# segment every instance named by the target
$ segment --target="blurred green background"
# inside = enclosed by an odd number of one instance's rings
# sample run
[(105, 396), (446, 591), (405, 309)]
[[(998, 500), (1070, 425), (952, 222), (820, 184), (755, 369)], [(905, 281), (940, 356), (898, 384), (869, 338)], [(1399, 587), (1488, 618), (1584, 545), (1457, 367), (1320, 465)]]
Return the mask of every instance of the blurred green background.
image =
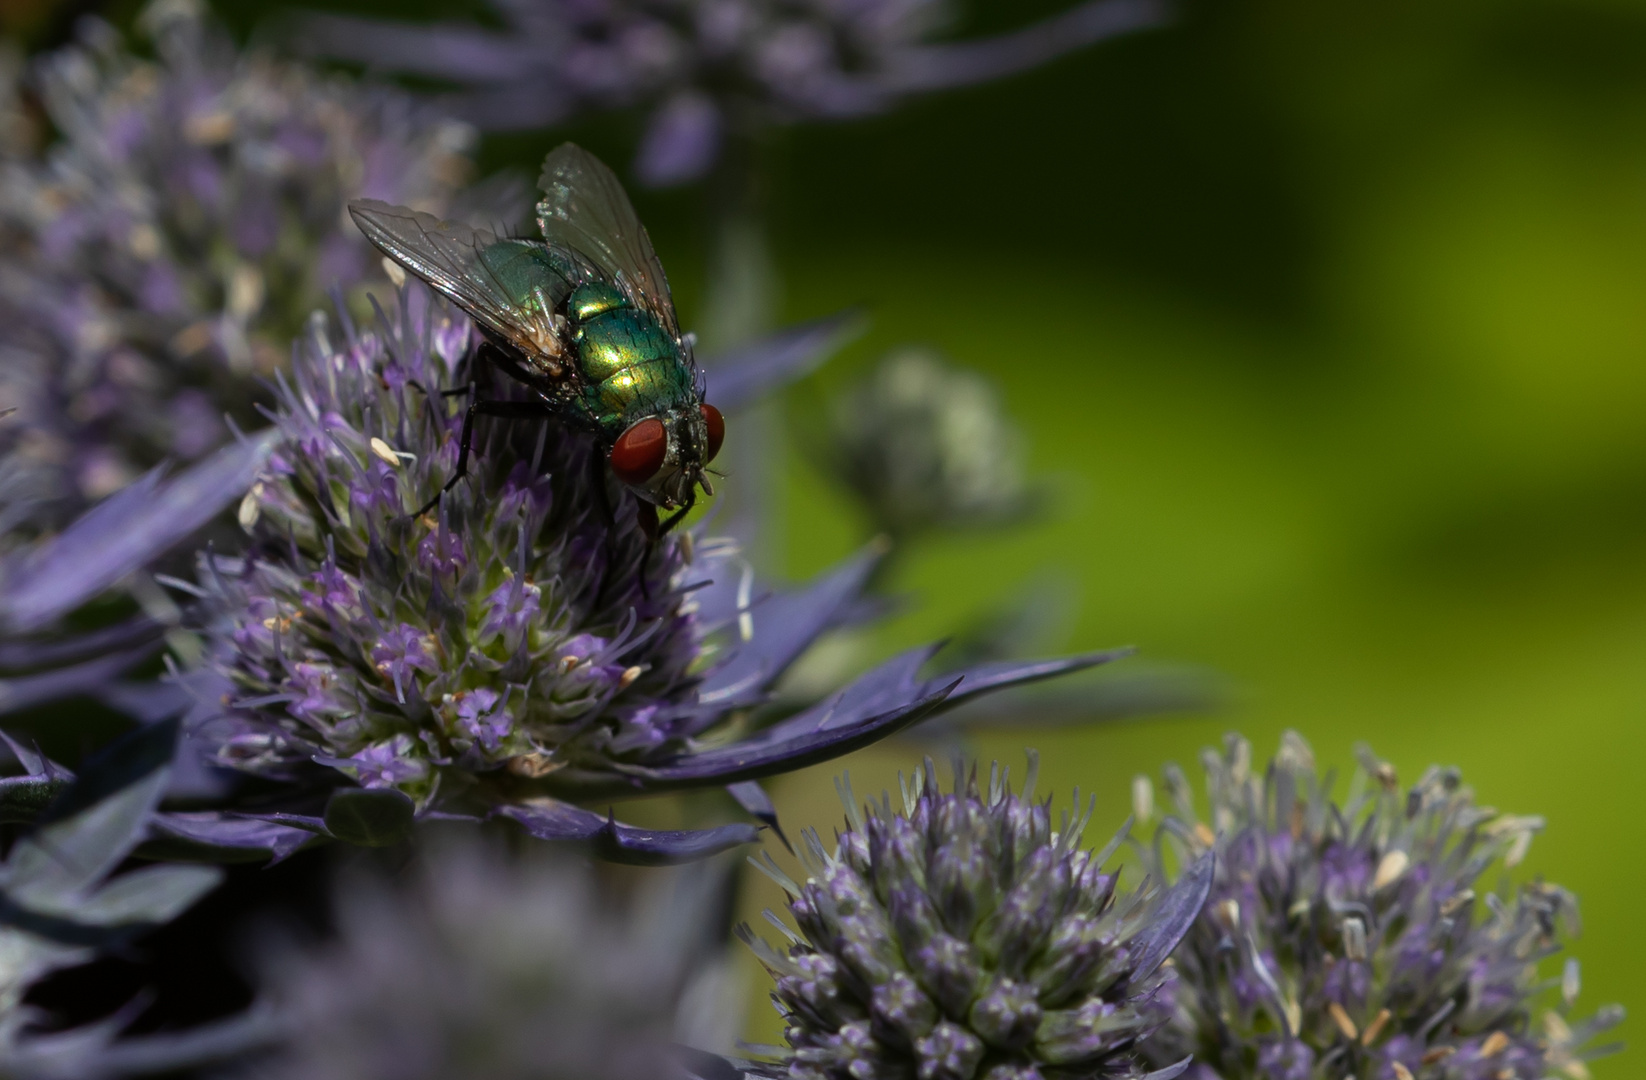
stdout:
[[(997, 379), (1032, 437), (1034, 465), (1058, 492), (1049, 520), (1009, 537), (947, 540), (914, 554), (901, 581), (920, 601), (890, 632), (903, 645), (937, 636), (1051, 567), (1070, 568), (1081, 588), (1071, 649), (1137, 643), (1144, 658), (1205, 664), (1232, 679), (1235, 700), (1221, 713), (1033, 735), (1053, 790), (1095, 790), (1108, 828), (1128, 813), (1128, 778), (1175, 758), (1193, 772), (1198, 749), (1239, 728), (1267, 753), (1288, 726), (1304, 732), (1324, 760), (1348, 767), (1354, 742), (1368, 741), (1410, 780), (1428, 763), (1458, 764), (1484, 802), (1549, 818), (1529, 866), (1581, 895), (1587, 1007), (1620, 1000), (1639, 1016), (1646, 999), (1627, 974), (1646, 961), (1646, 927), (1631, 913), (1646, 816), (1646, 538), (1646, 10), (1638, 5), (1477, 2), (1337, 5), (1264, 0), (1188, 6), (1176, 29), (1112, 45), (1003, 86), (926, 103), (873, 124), (796, 134), (782, 147), (775, 193), (790, 314), (813, 315), (862, 298), (874, 303), (874, 333), (823, 381), (889, 344), (926, 339)], [(837, 559), (859, 535), (828, 488), (797, 466), (788, 485), (786, 550), (796, 573)], [(778, 785), (785, 817), (829, 827), (841, 818), (827, 767)], [(849, 760), (859, 792), (880, 790), (916, 751), (889, 745)], [(979, 751), (1019, 765), (1022, 734), (982, 738)], [(1599, 1077), (1632, 1075), (1627, 1056), (1598, 1064)]]
[[(1238, 728), (1267, 754), (1285, 727), (1303, 731), (1324, 760), (1348, 767), (1353, 743), (1367, 740), (1409, 779), (1431, 762), (1459, 765), (1484, 802), (1549, 818), (1529, 866), (1581, 895), (1587, 1008), (1613, 1000), (1646, 1011), (1628, 972), (1646, 961), (1646, 925), (1629, 914), (1646, 822), (1646, 640), (1646, 6), (1621, 0), (1403, 0), (1325, 5), (1304, 0), (1226, 0), (1186, 4), (1174, 28), (1111, 44), (1003, 84), (925, 101), (873, 122), (790, 131), (768, 150), (769, 202), (787, 315), (799, 319), (866, 301), (873, 330), (793, 399), (798, 409), (896, 343), (928, 341), (997, 380), (1031, 437), (1034, 469), (1056, 492), (1045, 518), (1020, 531), (944, 539), (913, 552), (894, 583), (919, 601), (880, 635), (885, 650), (946, 634), (1052, 568), (1079, 580), (1081, 606), (1067, 649), (1136, 643), (1146, 659), (1214, 668), (1235, 688), (1224, 711), (1029, 735), (1043, 753), (1043, 789), (1096, 791), (1099, 831), (1125, 817), (1130, 778), (1173, 758), (1192, 768), (1199, 748)], [(804, 575), (846, 555), (864, 537), (848, 503), (791, 455), (781, 516), (785, 568)], [(693, 192), (638, 194), (689, 318), (700, 296), (705, 242)], [(547, 135), (488, 140), (484, 165), (531, 165), (564, 136), (625, 162), (636, 131), (631, 121), (593, 120)], [(787, 824), (830, 827), (840, 816), (827, 766), (774, 786)], [(860, 792), (877, 791), (921, 751), (902, 742), (849, 759)], [(975, 0), (964, 25), (978, 31), (1014, 25), (1057, 4)], [(10, 0), (8, 24), (43, 41), (63, 31), (64, 10)], [(397, 14), (478, 10), (476, 6), (378, 1), (322, 5)], [(979, 740), (978, 751), (1018, 764), (1025, 736), (1004, 731)], [(218, 9), (246, 32), (276, 5), (235, 0)], [(1630, 1075), (1627, 1057), (1600, 1063), (1598, 1077)]]

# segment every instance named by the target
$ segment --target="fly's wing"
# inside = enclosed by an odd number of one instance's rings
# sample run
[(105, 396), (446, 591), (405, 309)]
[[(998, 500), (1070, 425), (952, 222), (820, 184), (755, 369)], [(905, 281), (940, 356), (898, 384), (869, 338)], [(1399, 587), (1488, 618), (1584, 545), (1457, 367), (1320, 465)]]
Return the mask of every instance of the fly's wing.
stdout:
[(500, 243), (491, 231), (473, 229), (461, 223), (441, 220), (430, 214), (367, 198), (349, 203), (349, 213), (371, 243), (473, 316), (483, 327), (529, 356), (543, 352), (542, 329), (528, 325), (529, 311), (510, 291), (497, 272), (496, 259), (484, 259), (483, 254)]
[(636, 295), (634, 299), (652, 313), (671, 335), (679, 336), (678, 323), (665, 273), (646, 232), (617, 176), (593, 155), (569, 142), (548, 154), (538, 183), (543, 195), (536, 209), (543, 236), (550, 244), (571, 249), (597, 264), (607, 276), (624, 281)]

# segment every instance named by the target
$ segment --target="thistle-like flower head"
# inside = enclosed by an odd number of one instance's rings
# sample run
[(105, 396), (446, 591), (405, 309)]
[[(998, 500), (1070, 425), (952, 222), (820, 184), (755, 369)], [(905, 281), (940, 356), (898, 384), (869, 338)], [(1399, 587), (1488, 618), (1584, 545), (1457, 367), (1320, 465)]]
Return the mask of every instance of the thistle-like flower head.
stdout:
[[(1161, 965), (1196, 916), (1211, 875), (1209, 859), (1188, 871), (1176, 889), (1125, 893), (1103, 865), (1122, 837), (1097, 854), (1080, 847), (1089, 808), (1054, 824), (1049, 803), (1033, 801), (1033, 758), (1024, 792), (1012, 793), (1006, 775), (993, 769), (986, 789), (958, 767), (953, 791), (941, 792), (930, 761), (903, 790), (903, 811), (894, 813), (888, 797), (861, 808), (843, 787), (850, 823), (831, 856), (813, 832), (806, 835), (808, 878), (800, 885), (767, 866), (786, 891), (798, 933), (784, 928), (790, 947), (780, 951), (742, 930), (778, 983), (773, 998), (785, 1018), (788, 1047), (771, 1073), (801, 1080), (857, 1080), (917, 1076), (930, 1080), (1021, 1080), (1032, 1077), (1142, 1077), (1136, 1052), (1140, 1042), (1168, 1019)], [(1156, 1074), (1161, 1079), (1181, 1073), (1181, 1064)]]
[(962, 42), (933, 41), (954, 22), (952, 6), (940, 0), (492, 0), (503, 31), (448, 24), (432, 26), (335, 16), (311, 19), (297, 43), (342, 58), (453, 82), (464, 88), (453, 104), (476, 124), (505, 130), (556, 124), (583, 110), (640, 107), (650, 114), (636, 164), (641, 180), (663, 186), (698, 179), (713, 165), (726, 134), (746, 136), (771, 124), (878, 114), (909, 95), (999, 78), (1108, 37), (1160, 22), (1165, 9), (1153, 0), (1091, 0), (1015, 32)]
[(469, 843), (435, 844), (397, 885), (355, 873), (338, 892), (338, 939), (314, 950), (268, 950), (267, 992), (285, 1019), (289, 1035), (282, 1050), (256, 1074), (275, 1080), (658, 1080), (679, 1075), (671, 1043), (688, 1021), (683, 1003), (712, 993), (719, 947), (712, 932), (717, 876), (700, 868), (651, 876), (629, 904), (599, 887), (588, 866), (538, 850), (513, 861), (469, 835)]
[[(842, 753), (978, 692), (1087, 665), (1104, 655), (1041, 663), (987, 665), (936, 681), (915, 677), (929, 649), (894, 660), (826, 701), (726, 745), (723, 721), (765, 701), (769, 687), (807, 644), (845, 612), (873, 560), (859, 559), (795, 596), (760, 596), (732, 548), (683, 531), (650, 542), (637, 523), (636, 502), (610, 475), (591, 440), (553, 422), (479, 421), (468, 478), (415, 518), (455, 473), (470, 376), (484, 380), (466, 320), (415, 284), (402, 306), (370, 329), (314, 323), (281, 384), (276, 446), (239, 512), (251, 539), (243, 558), (206, 557), (199, 583), (215, 613), (208, 650), (228, 685), (209, 690), (193, 729), (221, 765), (316, 786), (318, 798), (339, 784), (403, 793), (420, 812), (504, 813), (543, 836), (614, 837), (615, 824), (567, 804), (695, 785), (734, 784)], [(478, 391), (494, 398), (526, 391), (497, 376)], [(742, 825), (706, 836), (720, 845), (753, 837)], [(770, 817), (764, 798), (746, 788), (734, 791), (745, 806)]]
[(940, 528), (997, 523), (1022, 515), (1031, 501), (1024, 475), (1024, 439), (1003, 408), (998, 392), (983, 376), (957, 368), (929, 350), (907, 349), (887, 355), (868, 376), (846, 390), (831, 406), (822, 457), (843, 485), (860, 500), (876, 528), (900, 539)]
[(53, 505), (45, 523), (55, 525), (164, 460), (195, 459), (228, 440), (225, 412), (243, 424), (257, 423), (258, 378), (283, 363), (288, 343), (330, 287), (349, 289), (377, 272), (378, 261), (343, 211), (344, 201), (362, 194), (444, 211), (467, 174), (472, 128), (433, 116), (399, 92), (356, 85), (257, 53), (241, 54), (194, 0), (158, 0), (140, 19), (157, 56), (139, 57), (111, 27), (93, 18), (82, 22), (77, 42), (34, 63), (29, 76), (59, 139), (40, 153), (6, 154), (0, 208), (0, 293), (1, 405), (20, 409), (0, 437), (16, 459), (33, 465), (38, 497)]
[(684, 595), (685, 548), (675, 541), (649, 545), (591, 443), (554, 424), (482, 422), (471, 477), (421, 517), (410, 516), (453, 476), (467, 397), (455, 374), (470, 349), (468, 320), (418, 289), (395, 322), (360, 331), (346, 323), (336, 344), (319, 321), (304, 338), (279, 400), (280, 447), (239, 511), (252, 540), (243, 561), (213, 561), (206, 577), (225, 603), (225, 669), (238, 687), (234, 716), (246, 725), (220, 744), (220, 760), (262, 773), (317, 759), (368, 787), (394, 787), (423, 802), (460, 774), (498, 770), (526, 778), (568, 766), (598, 767), (683, 748), (691, 723), (674, 705), (697, 685), (704, 642)]
[[(1509, 815), (1477, 804), (1456, 770), (1431, 768), (1409, 789), (1401, 790), (1393, 767), (1362, 750), (1360, 769), (1341, 801), (1332, 796), (1332, 777), (1318, 777), (1311, 749), (1293, 732), (1265, 771), (1253, 772), (1249, 743), (1230, 735), (1222, 751), (1204, 753), (1209, 818), (1198, 817), (1193, 793), (1180, 771), (1166, 772), (1174, 814), (1165, 819), (1156, 853), (1169, 846), (1191, 855), (1215, 847), (1219, 864), (1210, 902), (1175, 957), (1175, 1019), (1147, 1047), (1156, 1061), (1194, 1053), (1194, 1077), (1210, 1080), (1542, 1080), (1546, 1076), (1587, 1077), (1588, 1039), (1622, 1017), (1615, 1007), (1581, 1023), (1570, 1016), (1579, 985), (1577, 963), (1569, 959), (1551, 1003), (1542, 968), (1576, 924), (1576, 901), (1567, 891), (1539, 880), (1516, 885), (1504, 873), (1520, 863), (1542, 819)], [(1137, 795), (1147, 804), (1150, 788), (1140, 781)]]

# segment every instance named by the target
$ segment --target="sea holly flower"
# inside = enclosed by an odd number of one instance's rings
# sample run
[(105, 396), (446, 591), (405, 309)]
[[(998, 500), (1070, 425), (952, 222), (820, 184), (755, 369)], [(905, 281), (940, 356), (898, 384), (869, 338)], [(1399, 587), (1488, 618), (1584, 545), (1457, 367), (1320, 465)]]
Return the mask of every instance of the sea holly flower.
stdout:
[[(1162, 965), (1195, 920), (1211, 883), (1212, 858), (1197, 860), (1169, 890), (1156, 881), (1133, 893), (1118, 889), (1118, 873), (1102, 869), (1125, 832), (1096, 854), (1080, 846), (1091, 807), (1065, 812), (1054, 826), (1049, 802), (1034, 799), (1036, 760), (1032, 754), (1023, 791), (1014, 794), (1007, 773), (993, 766), (986, 787), (958, 761), (952, 791), (941, 791), (931, 760), (903, 787), (901, 813), (886, 798), (859, 806), (848, 784), (840, 786), (848, 824), (830, 855), (813, 830), (803, 834), (806, 881), (791, 881), (769, 858), (764, 867), (786, 892), (795, 930), (768, 913), (789, 943), (775, 948), (744, 927), (739, 930), (777, 981), (773, 1000), (786, 1023), (787, 1048), (769, 1048), (777, 1059), (763, 1073), (792, 1080), (871, 1080), (917, 1076), (931, 1080), (1025, 1080), (1036, 1077), (1143, 1077), (1139, 1046), (1169, 1018)], [(1179, 1076), (1189, 1064), (1184, 1060), (1147, 1075), (1155, 1080)]]
[[(1207, 907), (1175, 956), (1174, 1021), (1145, 1046), (1157, 1062), (1192, 1053), (1195, 1080), (1537, 1080), (1558, 1075), (1578, 1080), (1588, 1075), (1585, 1060), (1614, 1048), (1593, 1048), (1590, 1041), (1623, 1017), (1615, 1005), (1581, 1021), (1572, 1013), (1580, 984), (1576, 960), (1568, 960), (1552, 991), (1546, 968), (1576, 924), (1577, 900), (1561, 887), (1538, 880), (1518, 884), (1505, 872), (1519, 865), (1542, 821), (1479, 806), (1455, 769), (1431, 768), (1404, 790), (1392, 766), (1361, 749), (1359, 770), (1340, 800), (1301, 737), (1289, 732), (1268, 768), (1254, 771), (1250, 745), (1236, 735), (1202, 757), (1207, 779), (1203, 817), (1187, 779), (1173, 767), (1165, 773), (1170, 805), (1153, 848), (1139, 849), (1154, 861), (1174, 849), (1184, 859), (1215, 849), (1218, 869)], [(1135, 787), (1139, 816), (1149, 817), (1153, 787), (1141, 778)]]
[(259, 53), (242, 54), (193, 0), (158, 0), (138, 19), (156, 58), (141, 58), (109, 25), (82, 19), (75, 43), (35, 61), (27, 75), (58, 139), (38, 154), (17, 146), (0, 155), (0, 406), (19, 410), (0, 430), (0, 443), (36, 505), (35, 528), (54, 528), (163, 461), (196, 461), (231, 440), (224, 413), (246, 428), (259, 423), (260, 377), (284, 363), (288, 343), (328, 290), (381, 278), (378, 260), (343, 211), (345, 200), (365, 195), (444, 212), (469, 172), (470, 127), (429, 113), (402, 93), (321, 75)]
[(997, 524), (1021, 519), (1033, 502), (1024, 471), (1025, 446), (1021, 432), (1007, 414), (996, 389), (981, 375), (960, 369), (928, 349), (908, 348), (886, 355), (869, 375), (847, 388), (831, 403), (816, 456), (862, 507), (872, 527), (898, 540), (908, 540), (940, 529)]
[[(686, 1065), (712, 1056), (675, 1048), (675, 1040), (690, 1036), (690, 1001), (711, 1003), (725, 978), (716, 921), (725, 875), (705, 866), (652, 874), (628, 897), (602, 886), (588, 865), (541, 848), (513, 859), (469, 833), (465, 843), (448, 834), (427, 847), (413, 873), (392, 883), (357, 872), (344, 877), (336, 890), (337, 936), (319, 947), (264, 948), (264, 998), (287, 1032), (276, 1052), (257, 1064), (255, 1075), (273, 1080), (663, 1080), (687, 1077)], [(716, 1075), (737, 1075), (722, 1064)]]
[[(919, 676), (931, 648), (897, 657), (823, 700), (773, 722), (759, 708), (790, 664), (815, 638), (849, 614), (875, 558), (867, 553), (795, 593), (759, 590), (732, 546), (689, 530), (649, 540), (637, 521), (635, 503), (610, 476), (593, 442), (557, 424), (480, 421), (468, 478), (416, 518), (455, 472), (469, 378), (468, 323), (416, 285), (399, 308), (366, 327), (312, 325), (280, 387), (275, 448), (239, 510), (250, 540), (242, 557), (206, 556), (197, 590), (213, 613), (192, 733), (220, 765), (287, 781), (292, 798), (268, 823), (341, 835), (318, 810), (340, 796), (408, 824), (412, 813), (510, 818), (540, 837), (588, 842), (612, 857), (654, 861), (702, 854), (754, 837), (748, 825), (672, 835), (630, 829), (591, 809), (624, 797), (690, 787), (727, 785), (745, 808), (769, 820), (772, 812), (755, 780), (849, 751), (985, 691), (1090, 666), (1114, 654), (976, 666), (935, 680)], [(480, 391), (493, 397), (525, 391), (502, 380)]]
[(769, 126), (812, 120), (836, 120), (882, 113), (910, 96), (998, 79), (1104, 39), (1162, 22), (1166, 8), (1153, 0), (1092, 0), (1006, 34), (964, 41), (942, 37), (955, 20), (952, 5), (942, 0), (685, 0), (492, 0), (500, 29), (449, 23), (429, 25), (332, 15), (307, 18), (293, 43), (342, 59), (449, 82), (462, 88), (447, 101), (458, 114), (490, 129), (526, 129), (558, 124), (585, 110), (640, 108), (648, 117), (635, 165), (641, 181), (657, 187), (692, 181), (710, 171), (727, 139), (746, 138)]

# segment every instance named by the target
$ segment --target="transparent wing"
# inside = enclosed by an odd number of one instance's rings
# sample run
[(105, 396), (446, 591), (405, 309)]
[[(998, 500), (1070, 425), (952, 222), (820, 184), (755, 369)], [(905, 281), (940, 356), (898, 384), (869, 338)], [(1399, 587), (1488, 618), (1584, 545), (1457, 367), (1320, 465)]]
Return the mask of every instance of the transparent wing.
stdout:
[(622, 279), (637, 295), (635, 299), (653, 313), (672, 336), (680, 334), (667, 278), (646, 232), (617, 176), (593, 155), (569, 142), (548, 154), (538, 183), (543, 195), (536, 209), (543, 236), (551, 244), (571, 249), (596, 263), (609, 277)]
[(404, 207), (364, 198), (349, 203), (349, 213), (371, 243), (468, 312), (487, 329), (527, 351), (533, 351), (533, 336), (524, 324), (522, 312), (494, 271), (481, 259), (481, 253), (498, 242), (495, 234)]

